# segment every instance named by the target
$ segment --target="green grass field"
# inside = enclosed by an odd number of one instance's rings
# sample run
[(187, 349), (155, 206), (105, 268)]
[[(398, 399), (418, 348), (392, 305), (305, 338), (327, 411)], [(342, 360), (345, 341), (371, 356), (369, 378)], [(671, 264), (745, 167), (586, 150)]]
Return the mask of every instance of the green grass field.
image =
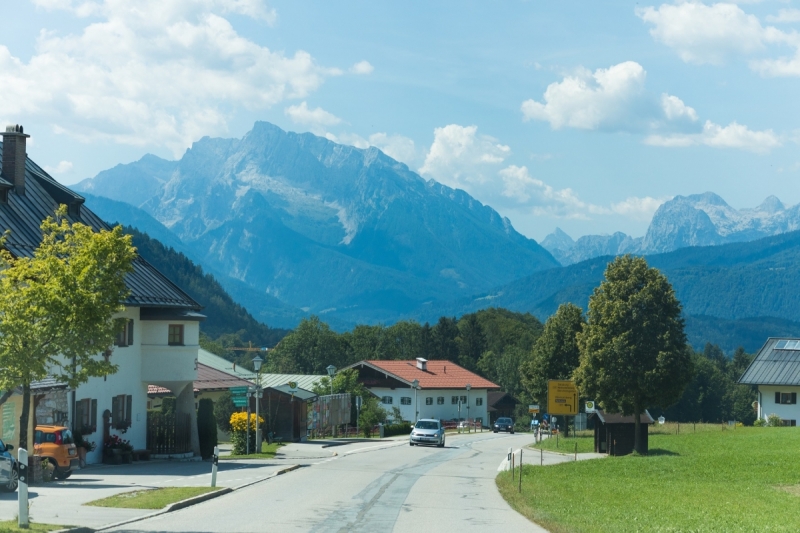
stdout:
[(273, 459), (275, 456), (278, 449), (286, 444), (282, 443), (277, 443), (267, 444), (265, 441), (262, 445), (262, 449), (261, 453), (253, 453), (249, 455), (221, 455), (219, 460), (236, 459)]
[(714, 531), (726, 532), (741, 531), (800, 532), (800, 428), (723, 428), (719, 426), (697, 426), (693, 432), (690, 424), (681, 426), (679, 435), (674, 428), (655, 428), (659, 433), (649, 435), (650, 456), (613, 457), (544, 467), (526, 465), (523, 469), (522, 494), (517, 493), (517, 482), (512, 483), (510, 472), (498, 475), (497, 484), (502, 494), (516, 510), (555, 533), (580, 532), (652, 531), (657, 532)]
[(45, 532), (56, 531), (69, 528), (72, 526), (41, 524), (30, 521), (28, 529), (20, 529), (18, 526), (18, 520), (0, 521), (0, 533), (33, 532)]
[(170, 504), (189, 498), (210, 492), (220, 490), (221, 487), (166, 487), (164, 488), (139, 490), (120, 494), (86, 503), (85, 505), (104, 507), (143, 509), (161, 509)]

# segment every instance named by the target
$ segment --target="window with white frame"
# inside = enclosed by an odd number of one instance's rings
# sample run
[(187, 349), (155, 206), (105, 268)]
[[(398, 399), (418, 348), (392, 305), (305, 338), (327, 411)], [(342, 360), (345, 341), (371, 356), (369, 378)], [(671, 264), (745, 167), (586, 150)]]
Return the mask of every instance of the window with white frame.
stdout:
[(481, 397), (477, 398), (476, 397), (475, 404), (477, 406), (482, 406), (483, 404), (483, 398), (479, 398)]
[(409, 397), (401, 397), (401, 405), (411, 405), (411, 398)]
[(121, 330), (117, 334), (115, 338), (114, 345), (120, 347), (125, 347), (133, 345), (133, 327), (134, 323), (133, 319), (123, 319), (123, 325)]
[(795, 392), (788, 393), (780, 392), (775, 392), (775, 404), (797, 404), (797, 393)]
[(453, 405), (457, 405), (458, 403), (458, 396), (452, 396), (451, 399), (451, 404)]
[(383, 396), (381, 400), (382, 403), (385, 404), (389, 405), (393, 404), (393, 398), (390, 396)]
[(426, 405), (433, 405), (433, 397), (426, 397), (425, 402)]
[(437, 397), (437, 405), (443, 405), (445, 402), (445, 398), (443, 397)]
[(463, 405), (467, 405), (467, 396), (461, 396), (460, 398), (461, 402)]

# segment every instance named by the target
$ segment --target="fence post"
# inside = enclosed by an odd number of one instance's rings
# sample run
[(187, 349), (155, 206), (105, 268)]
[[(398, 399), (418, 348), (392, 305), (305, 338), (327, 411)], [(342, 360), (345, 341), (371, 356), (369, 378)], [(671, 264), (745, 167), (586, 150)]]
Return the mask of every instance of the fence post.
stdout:
[(522, 478), (522, 463), (523, 465), (522, 456), (523, 450), (521, 447), (520, 451), (519, 472), (519, 487), (518, 492), (522, 493), (521, 492)]
[(27, 450), (23, 448), (18, 448), (18, 501), (19, 505), (18, 514), (18, 527), (27, 529), (29, 525), (28, 506), (28, 454)]
[(575, 461), (577, 461), (577, 450), (578, 446), (576, 441), (575, 446)]
[(540, 448), (540, 465), (543, 466), (543, 448)]
[(512, 480), (516, 479), (515, 478), (515, 455), (512, 449), (511, 458), (511, 462)]
[(214, 449), (212, 459), (212, 465), (211, 486), (212, 488), (216, 487), (216, 482), (218, 465), (219, 453), (219, 446), (215, 446)]

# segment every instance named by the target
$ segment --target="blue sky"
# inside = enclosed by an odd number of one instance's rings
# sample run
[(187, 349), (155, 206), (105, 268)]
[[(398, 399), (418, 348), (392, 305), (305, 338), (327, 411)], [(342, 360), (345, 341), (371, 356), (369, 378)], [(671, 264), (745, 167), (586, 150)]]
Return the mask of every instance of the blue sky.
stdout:
[(642, 236), (657, 205), (673, 196), (715, 191), (736, 208), (753, 207), (773, 193), (790, 206), (800, 202), (800, 104), (800, 7), (788, 1), (722, 3), (680, 2), (373, 2), (332, 2), (237, 0), (23, 0), (0, 5), (0, 122), (23, 124), (32, 137), (29, 154), (64, 183), (75, 183), (115, 164), (133, 161), (148, 152), (174, 159), (202, 135), (242, 137), (256, 120), (266, 120), (292, 131), (310, 131), (354, 146), (377, 146), (427, 177), (464, 189), (510, 218), (519, 231), (539, 240), (558, 226), (574, 236), (619, 231)]

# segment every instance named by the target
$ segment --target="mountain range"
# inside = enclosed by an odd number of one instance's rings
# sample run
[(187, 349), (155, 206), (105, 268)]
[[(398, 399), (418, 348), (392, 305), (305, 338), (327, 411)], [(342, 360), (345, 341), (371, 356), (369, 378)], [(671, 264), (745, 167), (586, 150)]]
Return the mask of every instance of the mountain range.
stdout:
[(634, 238), (618, 231), (612, 235), (587, 235), (575, 240), (558, 228), (540, 243), (563, 265), (569, 265), (596, 257), (629, 253), (644, 255), (664, 253), (691, 246), (704, 246), (751, 241), (800, 229), (800, 205), (786, 207), (776, 196), (770, 196), (756, 208), (738, 210), (730, 206), (719, 196), (711, 192), (687, 196), (677, 196), (661, 205), (654, 215), (645, 236)]

